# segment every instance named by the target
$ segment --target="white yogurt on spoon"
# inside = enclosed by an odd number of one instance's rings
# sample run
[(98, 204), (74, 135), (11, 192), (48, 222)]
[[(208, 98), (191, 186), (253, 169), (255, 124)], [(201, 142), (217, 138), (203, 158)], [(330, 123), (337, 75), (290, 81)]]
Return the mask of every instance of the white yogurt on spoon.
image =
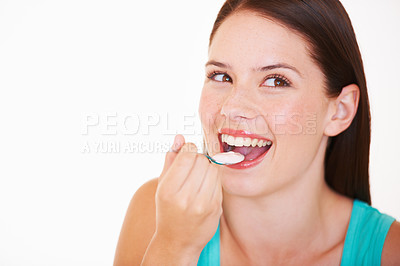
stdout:
[(216, 161), (217, 163), (229, 165), (236, 164), (241, 162), (244, 160), (245, 156), (239, 153), (234, 152), (232, 151), (228, 151), (230, 152), (226, 152), (215, 154), (216, 155), (212, 156), (212, 159)]

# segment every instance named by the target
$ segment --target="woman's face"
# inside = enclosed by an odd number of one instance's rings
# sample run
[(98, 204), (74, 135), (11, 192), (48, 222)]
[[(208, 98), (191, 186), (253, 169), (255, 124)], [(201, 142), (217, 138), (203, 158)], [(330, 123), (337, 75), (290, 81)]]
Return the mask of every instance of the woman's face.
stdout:
[(301, 37), (290, 30), (272, 21), (249, 12), (240, 12), (227, 18), (222, 24), (216, 33), (209, 48), (209, 60), (206, 66), (206, 77), (202, 93), (199, 109), (207, 147), (210, 155), (231, 150), (244, 154), (246, 159), (241, 164), (231, 167), (224, 166), (221, 177), (224, 190), (229, 193), (250, 196), (261, 195), (275, 191), (323, 169), (323, 159), (327, 138), (323, 133), (326, 120), (329, 100), (324, 93), (324, 78), (322, 72), (309, 55), (307, 44)]

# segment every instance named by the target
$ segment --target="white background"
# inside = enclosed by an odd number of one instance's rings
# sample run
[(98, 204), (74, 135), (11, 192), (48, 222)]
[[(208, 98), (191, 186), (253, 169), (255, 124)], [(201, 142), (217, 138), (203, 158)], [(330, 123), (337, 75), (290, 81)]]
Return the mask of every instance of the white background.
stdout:
[[(14, 1), (0, 0), (0, 113), (1, 117), (0, 164), (0, 265), (111, 265), (120, 229), (130, 198), (140, 185), (159, 174), (162, 168), (164, 154), (160, 149), (144, 152), (116, 152), (112, 148), (84, 153), (85, 144), (110, 143), (125, 145), (132, 143), (153, 143), (170, 144), (174, 130), (185, 134), (188, 140), (200, 143), (199, 123), (193, 117), (196, 112), (203, 81), (209, 34), (214, 20), (223, 1), (208, 0), (198, 1), (114, 1), (86, 0), (54, 1)], [(344, 4), (352, 18), (364, 59), (372, 111), (371, 181), (373, 205), (380, 210), (400, 219), (400, 127), (399, 123), (400, 107), (399, 65), (400, 59), (400, 1), (393, 0), (345, 0)], [(137, 135), (124, 135), (123, 119), (136, 114), (143, 125), (155, 123), (158, 115), (162, 118), (148, 133), (143, 126)], [(99, 122), (85, 134), (87, 122), (92, 123), (98, 118)], [(168, 112), (171, 116), (168, 124), (162, 116)], [(118, 124), (107, 129), (107, 115), (111, 124)]]

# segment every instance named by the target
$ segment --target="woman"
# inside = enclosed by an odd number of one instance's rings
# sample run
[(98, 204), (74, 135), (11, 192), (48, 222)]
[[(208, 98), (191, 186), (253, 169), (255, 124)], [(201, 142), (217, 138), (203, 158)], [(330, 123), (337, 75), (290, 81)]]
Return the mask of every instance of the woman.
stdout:
[(210, 155), (229, 150), (245, 154), (245, 162), (230, 166), (213, 165), (180, 135), (176, 137), (171, 151), (166, 156), (164, 169), (159, 178), (145, 184), (135, 193), (127, 213), (116, 252), (115, 265), (322, 265), (400, 265), (400, 224), (391, 217), (380, 213), (371, 206), (368, 177), (370, 130), (369, 104), (362, 61), (351, 23), (342, 5), (336, 0), (228, 0), (220, 11), (210, 37), (209, 60), (206, 65), (206, 78), (199, 107), (207, 150)]

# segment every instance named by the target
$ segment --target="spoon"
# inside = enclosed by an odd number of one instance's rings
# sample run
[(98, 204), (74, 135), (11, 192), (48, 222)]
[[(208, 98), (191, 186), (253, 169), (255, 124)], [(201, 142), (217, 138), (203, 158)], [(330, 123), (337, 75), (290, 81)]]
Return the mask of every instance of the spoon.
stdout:
[(229, 152), (225, 152), (216, 154), (212, 157), (207, 154), (204, 154), (210, 161), (211, 162), (218, 165), (231, 165), (239, 163), (243, 161), (244, 159), (244, 155), (231, 151)]

